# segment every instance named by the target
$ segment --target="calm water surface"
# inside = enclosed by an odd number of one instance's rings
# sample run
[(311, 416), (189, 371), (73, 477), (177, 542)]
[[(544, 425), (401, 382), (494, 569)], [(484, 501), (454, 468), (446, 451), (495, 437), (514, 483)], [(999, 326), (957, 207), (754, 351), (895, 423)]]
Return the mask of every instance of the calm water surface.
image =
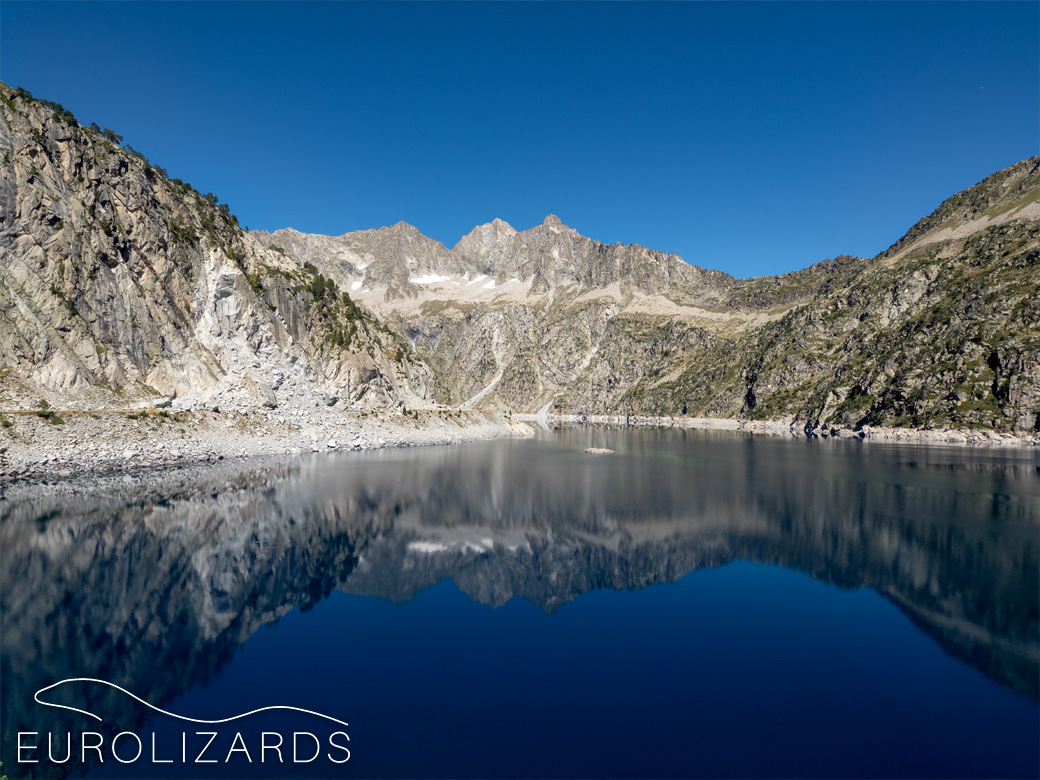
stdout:
[[(540, 435), (539, 439), (313, 458), (250, 473), (231, 463), (215, 469), (165, 471), (10, 490), (0, 507), (0, 705), (3, 772), (12, 777), (589, 777), (1038, 777), (1040, 773), (1040, 461), (1036, 454), (759, 438), (726, 433), (575, 428)], [(175, 715), (213, 721), (271, 705), (291, 705), (346, 721), (346, 728), (315, 715), (277, 709), (211, 727), (165, 715), (100, 682), (68, 682), (40, 697), (84, 712), (43, 706), (32, 698), (39, 689), (70, 677), (106, 680)], [(38, 750), (17, 751), (17, 732), (34, 732)], [(102, 752), (80, 750), (85, 731), (103, 741)], [(294, 731), (302, 759), (321, 751), (312, 763), (291, 763)], [(261, 743), (281, 738), (283, 763)], [(585, 446), (611, 447), (613, 455), (584, 455)]]

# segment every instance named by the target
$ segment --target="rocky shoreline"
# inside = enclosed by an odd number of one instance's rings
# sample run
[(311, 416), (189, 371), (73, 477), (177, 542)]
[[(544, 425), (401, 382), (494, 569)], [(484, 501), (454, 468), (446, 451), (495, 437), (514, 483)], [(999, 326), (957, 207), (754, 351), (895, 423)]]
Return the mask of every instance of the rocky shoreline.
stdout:
[(864, 426), (857, 430), (828, 426), (813, 428), (792, 420), (754, 421), (737, 419), (600, 415), (541, 415), (449, 409), (386, 409), (342, 411), (323, 407), (287, 418), (273, 410), (218, 411), (197, 409), (182, 411), (150, 408), (135, 410), (7, 410), (0, 413), (0, 483), (20, 479), (63, 478), (89, 473), (122, 472), (145, 468), (202, 464), (234, 459), (394, 447), (451, 444), (507, 437), (529, 437), (535, 433), (529, 423), (595, 424), (716, 430), (779, 436), (956, 446), (1040, 448), (1040, 434), (1013, 434), (982, 430), (923, 430)]
[(931, 430), (869, 426), (853, 429), (837, 426), (809, 426), (792, 418), (766, 421), (723, 418), (707, 418), (610, 415), (546, 415), (517, 414), (512, 418), (518, 421), (609, 424), (613, 425), (718, 430), (791, 437), (856, 439), (865, 441), (938, 445), (1031, 448), (1040, 447), (1040, 433), (1003, 433), (985, 429), (941, 429)]
[(505, 413), (444, 410), (414, 410), (392, 409), (348, 411), (320, 408), (289, 418), (270, 410), (209, 411), (205, 410), (176, 411), (152, 408), (144, 410), (48, 410), (0, 412), (0, 482), (28, 478), (69, 477), (85, 473), (117, 472), (150, 467), (196, 464), (236, 458), (457, 443), (506, 437), (528, 437), (534, 430)]

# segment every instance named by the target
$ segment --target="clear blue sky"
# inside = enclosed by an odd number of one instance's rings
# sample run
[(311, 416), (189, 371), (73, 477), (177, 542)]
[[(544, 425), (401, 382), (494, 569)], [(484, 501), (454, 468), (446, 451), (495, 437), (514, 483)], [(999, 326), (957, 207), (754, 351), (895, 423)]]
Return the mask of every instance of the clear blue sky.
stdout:
[(82, 122), (111, 128), (169, 173), (221, 197), (248, 227), (334, 234), (406, 221), (450, 247), (474, 225), (499, 217), (523, 230), (552, 212), (587, 236), (676, 252), (692, 263), (744, 276), (790, 271), (840, 253), (870, 256), (885, 248), (946, 197), (1040, 150), (1040, 2), (505, 3), (398, 3), (20, 2), (0, 2), (0, 80), (63, 104)]

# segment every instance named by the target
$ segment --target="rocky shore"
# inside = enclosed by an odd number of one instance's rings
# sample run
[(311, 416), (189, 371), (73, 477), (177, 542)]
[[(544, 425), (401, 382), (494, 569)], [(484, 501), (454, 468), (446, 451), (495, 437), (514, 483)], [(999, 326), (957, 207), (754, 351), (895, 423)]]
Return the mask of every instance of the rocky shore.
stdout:
[(940, 445), (1031, 448), (1040, 447), (1040, 433), (1002, 433), (987, 429), (936, 429), (932, 430), (889, 427), (865, 426), (857, 429), (835, 426), (806, 425), (804, 421), (797, 421), (792, 418), (766, 421), (723, 418), (711, 418), (605, 415), (545, 415), (515, 414), (513, 420), (535, 422), (593, 423), (631, 426), (668, 427), (713, 430), (725, 430), (757, 434), (828, 439), (835, 438)]
[(426, 409), (339, 410), (321, 407), (284, 416), (276, 410), (246, 409), (228, 411), (155, 409), (121, 410), (0, 410), (0, 483), (23, 478), (67, 477), (87, 473), (119, 472), (162, 466), (203, 464), (238, 458), (459, 443), (505, 437), (532, 437), (531, 423), (597, 424), (718, 430), (779, 436), (846, 439), (916, 444), (1030, 448), (1040, 447), (1040, 434), (997, 433), (989, 430), (922, 430), (865, 426), (857, 430), (829, 426), (812, 428), (791, 420), (761, 421), (715, 418), (593, 415), (536, 415), (489, 411)]
[(233, 458), (456, 443), (504, 437), (533, 436), (532, 428), (504, 413), (443, 410), (408, 410), (398, 409), (345, 411), (321, 407), (289, 416), (274, 410), (243, 409), (234, 411), (145, 409), (137, 410), (45, 410), (0, 412), (0, 482), (21, 478), (66, 477), (89, 472), (114, 472), (150, 467), (213, 462)]

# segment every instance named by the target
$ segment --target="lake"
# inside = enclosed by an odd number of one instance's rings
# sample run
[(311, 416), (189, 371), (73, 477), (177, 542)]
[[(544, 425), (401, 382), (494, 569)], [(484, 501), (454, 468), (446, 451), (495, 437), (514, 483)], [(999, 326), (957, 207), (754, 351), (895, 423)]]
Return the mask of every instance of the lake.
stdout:
[[(10, 488), (0, 508), (0, 702), (3, 773), (10, 777), (611, 778), (748, 777), (1040, 777), (1040, 462), (1039, 453), (757, 437), (726, 432), (572, 427), (521, 440), (308, 457), (284, 462), (163, 470)], [(589, 446), (613, 449), (614, 454), (586, 455)]]

